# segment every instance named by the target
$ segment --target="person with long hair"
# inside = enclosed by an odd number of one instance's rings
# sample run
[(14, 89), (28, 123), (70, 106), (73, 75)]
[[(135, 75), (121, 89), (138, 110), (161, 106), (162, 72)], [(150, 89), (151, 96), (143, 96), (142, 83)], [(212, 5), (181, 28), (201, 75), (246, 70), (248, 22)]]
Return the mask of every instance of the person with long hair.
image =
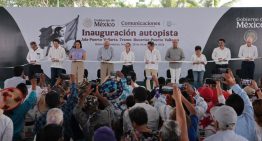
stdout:
[(87, 55), (85, 50), (82, 48), (82, 44), (80, 40), (76, 40), (72, 49), (70, 50), (69, 59), (72, 60), (71, 69), (71, 73), (75, 75), (76, 77), (77, 82), (80, 83), (83, 81), (84, 75), (84, 62), (82, 61), (86, 60)]

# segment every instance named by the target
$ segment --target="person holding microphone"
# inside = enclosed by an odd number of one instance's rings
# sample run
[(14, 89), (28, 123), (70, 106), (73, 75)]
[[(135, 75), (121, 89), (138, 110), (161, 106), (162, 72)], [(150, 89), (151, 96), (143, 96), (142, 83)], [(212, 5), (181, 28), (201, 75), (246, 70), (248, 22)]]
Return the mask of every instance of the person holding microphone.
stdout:
[(86, 51), (82, 48), (82, 44), (80, 40), (76, 40), (73, 47), (70, 51), (69, 55), (69, 59), (72, 60), (71, 69), (71, 73), (75, 75), (76, 77), (77, 82), (80, 83), (83, 81), (84, 75), (84, 62), (82, 61), (86, 60), (87, 56)]

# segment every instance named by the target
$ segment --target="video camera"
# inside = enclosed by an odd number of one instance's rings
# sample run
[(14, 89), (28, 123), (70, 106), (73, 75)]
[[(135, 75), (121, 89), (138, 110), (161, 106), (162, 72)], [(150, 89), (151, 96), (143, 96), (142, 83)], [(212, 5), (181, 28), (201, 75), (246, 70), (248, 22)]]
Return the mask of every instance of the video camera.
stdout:
[(126, 78), (127, 82), (127, 85), (131, 85), (132, 78), (130, 78), (132, 77), (128, 75)]
[(215, 70), (211, 76), (211, 79), (214, 81), (224, 81), (224, 74), (227, 73), (228, 73), (229, 68), (219, 68)]
[(62, 73), (58, 76), (63, 80), (70, 80), (70, 74), (66, 74)]
[(41, 77), (42, 73), (35, 73), (34, 76), (34, 78), (39, 79), (40, 79), (40, 75)]
[[(173, 93), (173, 87), (167, 86), (163, 86), (162, 89), (162, 94), (167, 94), (172, 95)], [(183, 84), (178, 84), (179, 89), (182, 91), (186, 90), (185, 89), (185, 85)]]
[(242, 79), (240, 82), (241, 85), (246, 86), (251, 85), (252, 81), (251, 79)]

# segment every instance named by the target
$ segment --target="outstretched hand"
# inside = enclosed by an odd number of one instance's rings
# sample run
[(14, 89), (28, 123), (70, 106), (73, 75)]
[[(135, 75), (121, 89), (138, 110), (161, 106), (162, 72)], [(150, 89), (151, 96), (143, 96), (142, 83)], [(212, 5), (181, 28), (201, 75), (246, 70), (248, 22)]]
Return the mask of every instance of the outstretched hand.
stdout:
[(259, 89), (257, 84), (256, 81), (252, 80), (251, 83), (250, 87), (256, 90)]
[(178, 86), (176, 84), (174, 85), (173, 86), (173, 91), (172, 98), (176, 101), (182, 101), (181, 95), (182, 96), (181, 92)]
[(76, 83), (76, 80), (75, 75), (71, 74), (70, 75), (70, 83)]
[(229, 86), (231, 87), (232, 86), (236, 84), (236, 82), (232, 71), (230, 70), (229, 69), (227, 73), (224, 73), (225, 82), (224, 80), (223, 84), (224, 83)]
[(30, 80), (32, 86), (32, 90), (36, 90), (37, 82), (38, 81), (34, 78)]
[(120, 71), (116, 71), (116, 76), (120, 78), (124, 78), (125, 77), (123, 73)]

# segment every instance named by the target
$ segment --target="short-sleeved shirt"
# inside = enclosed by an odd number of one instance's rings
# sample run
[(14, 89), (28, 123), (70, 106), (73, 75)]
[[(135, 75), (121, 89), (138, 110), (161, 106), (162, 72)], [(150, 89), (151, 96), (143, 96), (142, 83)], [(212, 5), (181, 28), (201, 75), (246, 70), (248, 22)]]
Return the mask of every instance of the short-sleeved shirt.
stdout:
[(86, 52), (85, 50), (81, 48), (77, 49), (78, 48), (72, 48), (70, 51), (69, 57), (70, 55), (71, 57), (71, 59), (76, 60), (82, 60), (84, 55)]

